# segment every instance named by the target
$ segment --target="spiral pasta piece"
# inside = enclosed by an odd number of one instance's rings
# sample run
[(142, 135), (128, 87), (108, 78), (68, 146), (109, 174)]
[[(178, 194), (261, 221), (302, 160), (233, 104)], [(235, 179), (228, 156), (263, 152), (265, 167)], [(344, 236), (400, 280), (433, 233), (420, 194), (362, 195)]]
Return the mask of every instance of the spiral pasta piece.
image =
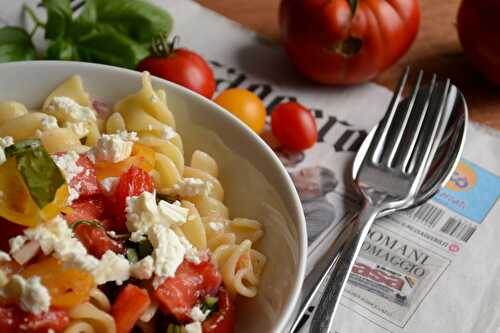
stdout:
[(68, 314), (71, 320), (70, 324), (64, 331), (64, 333), (116, 333), (116, 327), (114, 319), (110, 314), (97, 307), (90, 302), (86, 302), (76, 306), (69, 310)]

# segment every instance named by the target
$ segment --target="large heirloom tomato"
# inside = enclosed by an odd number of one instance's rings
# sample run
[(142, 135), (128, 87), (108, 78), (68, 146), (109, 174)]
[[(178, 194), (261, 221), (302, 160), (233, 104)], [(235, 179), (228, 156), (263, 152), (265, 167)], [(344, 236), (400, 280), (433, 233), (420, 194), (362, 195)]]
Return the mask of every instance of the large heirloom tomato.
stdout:
[(500, 2), (497, 0), (464, 0), (461, 5), (458, 16), (457, 24), (459, 36), (468, 60), (472, 64), (489, 79), (500, 86), (500, 25), (497, 23), (500, 16)]
[(283, 0), (280, 9), (280, 24), (283, 43), (291, 59), (301, 73), (312, 80), (326, 84), (352, 84), (372, 79), (397, 61), (411, 45), (418, 31), (420, 16), (418, 0)]

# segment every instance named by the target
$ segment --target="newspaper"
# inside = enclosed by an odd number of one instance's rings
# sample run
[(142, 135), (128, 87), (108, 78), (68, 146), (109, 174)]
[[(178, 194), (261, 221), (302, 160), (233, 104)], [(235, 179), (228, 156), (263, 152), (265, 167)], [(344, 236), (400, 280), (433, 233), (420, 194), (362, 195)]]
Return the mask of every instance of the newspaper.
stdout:
[[(500, 333), (500, 261), (495, 258), (500, 232), (500, 206), (497, 202), (500, 195), (500, 157), (496, 154), (500, 143), (500, 133), (473, 123), (469, 128), (463, 159), (448, 185), (427, 203), (415, 209), (378, 220), (369, 233), (352, 273), (335, 320), (333, 333), (372, 332), (376, 333), (467, 332)], [(358, 200), (351, 186), (351, 169), (354, 156), (370, 128), (381, 118), (392, 93), (385, 88), (372, 83), (344, 88), (335, 88), (316, 85), (300, 78), (290, 65), (282, 48), (229, 20), (189, 0), (153, 0), (159, 5), (170, 11), (175, 19), (174, 33), (181, 36), (181, 44), (197, 51), (210, 61), (216, 77), (218, 91), (238, 86), (253, 91), (261, 97), (269, 111), (280, 102), (297, 100), (311, 109), (316, 119), (318, 128), (318, 142), (313, 148), (302, 153), (282, 151), (270, 142), (287, 169), (299, 193), (307, 220), (309, 251), (307, 273), (314, 273), (318, 259), (334, 255), (340, 246), (339, 238), (358, 207)], [(20, 9), (22, 1), (1, 0), (0, 22), (8, 24), (25, 24)], [(299, 332), (308, 332), (310, 316), (314, 310), (313, 305), (302, 320)], [(80, 8), (83, 1), (72, 1), (73, 5)], [(44, 47), (39, 35), (36, 46)]]

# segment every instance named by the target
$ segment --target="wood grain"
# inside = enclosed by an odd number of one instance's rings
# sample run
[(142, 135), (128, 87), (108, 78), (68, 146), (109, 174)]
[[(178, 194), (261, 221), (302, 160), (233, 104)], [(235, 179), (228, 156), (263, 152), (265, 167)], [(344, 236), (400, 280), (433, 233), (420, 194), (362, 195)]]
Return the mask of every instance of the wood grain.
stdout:
[[(456, 30), (456, 18), (460, 0), (448, 0), (444, 1), (428, 0), (420, 0), (422, 14), (420, 30), (416, 40), (406, 55), (394, 66), (378, 77), (375, 81), (390, 88), (393, 88), (404, 67), (409, 64), (414, 68), (422, 68), (427, 73), (436, 73), (442, 77), (448, 77), (463, 91), (470, 109), (471, 119), (488, 126), (500, 129), (500, 88), (489, 83), (468, 64), (464, 57)], [(263, 36), (279, 42), (278, 8), (280, 0), (196, 0), (201, 4), (229, 18), (234, 20)]]

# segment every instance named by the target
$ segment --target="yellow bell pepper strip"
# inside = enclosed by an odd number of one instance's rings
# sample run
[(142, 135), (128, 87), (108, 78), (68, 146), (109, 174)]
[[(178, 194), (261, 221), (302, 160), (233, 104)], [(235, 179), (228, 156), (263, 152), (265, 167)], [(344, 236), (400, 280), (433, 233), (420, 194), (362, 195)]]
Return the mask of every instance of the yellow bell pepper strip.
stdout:
[(102, 162), (98, 161), (95, 165), (97, 179), (102, 180), (109, 177), (119, 177), (128, 170), (131, 166), (135, 166), (140, 168), (148, 172), (152, 170), (155, 164), (155, 153), (153, 149), (141, 144), (134, 143), (133, 149), (130, 157), (125, 160), (121, 162), (116, 163), (106, 162)]

